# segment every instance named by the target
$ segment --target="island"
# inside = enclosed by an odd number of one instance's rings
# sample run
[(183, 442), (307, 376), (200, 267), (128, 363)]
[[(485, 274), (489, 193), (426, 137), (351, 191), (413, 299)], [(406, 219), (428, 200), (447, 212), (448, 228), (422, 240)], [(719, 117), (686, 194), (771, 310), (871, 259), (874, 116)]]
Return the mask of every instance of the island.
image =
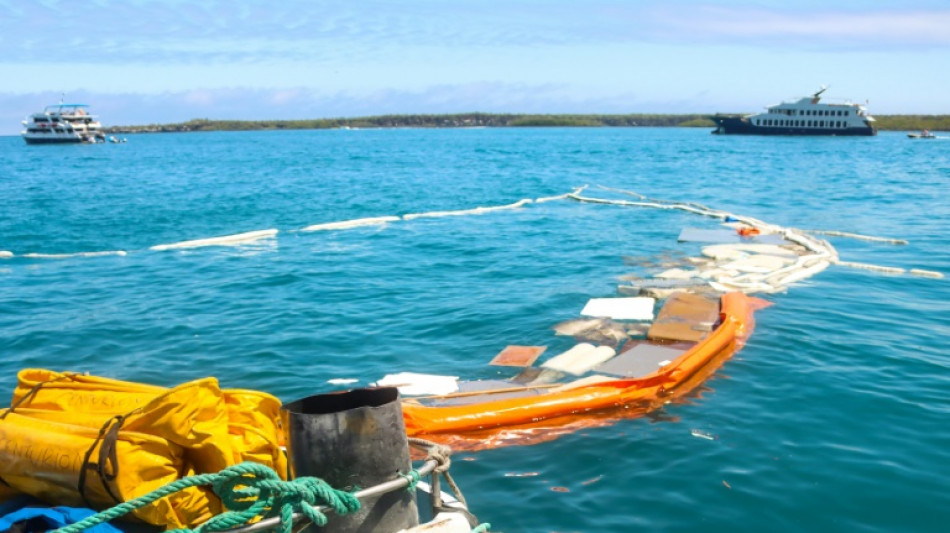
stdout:
[[(716, 128), (710, 117), (714, 114), (499, 114), (473, 112), (453, 114), (407, 114), (360, 117), (289, 120), (214, 120), (206, 118), (194, 119), (180, 123), (116, 126), (104, 127), (104, 131), (109, 134), (178, 132), (275, 130), (398, 128), (469, 128), (492, 127), (687, 127)], [(936, 131), (950, 131), (950, 115), (875, 115), (876, 120), (875, 127), (883, 131), (925, 130)]]

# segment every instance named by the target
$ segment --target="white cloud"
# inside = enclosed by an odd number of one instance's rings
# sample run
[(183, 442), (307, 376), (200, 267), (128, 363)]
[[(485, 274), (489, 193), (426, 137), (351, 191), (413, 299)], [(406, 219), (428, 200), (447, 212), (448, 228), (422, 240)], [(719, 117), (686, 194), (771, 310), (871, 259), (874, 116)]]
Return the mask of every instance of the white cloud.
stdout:
[(678, 34), (686, 39), (706, 41), (754, 43), (763, 46), (793, 46), (809, 48), (824, 46), (892, 47), (899, 46), (950, 46), (950, 10), (910, 11), (876, 11), (870, 10), (850, 11), (828, 10), (773, 10), (710, 6), (704, 6), (687, 11), (655, 11), (659, 32), (670, 38)]

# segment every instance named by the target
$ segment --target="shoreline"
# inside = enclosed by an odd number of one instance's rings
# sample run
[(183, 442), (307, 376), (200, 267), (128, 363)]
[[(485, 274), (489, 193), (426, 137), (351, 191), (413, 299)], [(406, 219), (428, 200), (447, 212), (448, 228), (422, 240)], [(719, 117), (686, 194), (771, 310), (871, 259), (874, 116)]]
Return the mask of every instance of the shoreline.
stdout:
[[(513, 114), (462, 113), (430, 115), (414, 114), (322, 119), (284, 120), (226, 120), (194, 119), (179, 123), (112, 126), (104, 127), (103, 131), (108, 134), (195, 132), (202, 131), (255, 131), (278, 130), (426, 128), (440, 129), (459, 128), (573, 127), (599, 128), (604, 127), (677, 127), (716, 128), (710, 114), (616, 114), (612, 115), (580, 114)], [(950, 115), (875, 115), (877, 129), (881, 131), (950, 131)]]

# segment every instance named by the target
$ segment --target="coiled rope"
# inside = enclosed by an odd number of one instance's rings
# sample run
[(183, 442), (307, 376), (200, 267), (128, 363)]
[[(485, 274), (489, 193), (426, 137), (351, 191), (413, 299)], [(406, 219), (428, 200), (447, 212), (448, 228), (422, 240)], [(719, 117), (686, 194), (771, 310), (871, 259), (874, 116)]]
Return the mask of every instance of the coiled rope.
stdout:
[[(115, 519), (152, 503), (170, 494), (195, 486), (210, 485), (228, 511), (212, 518), (194, 529), (185, 528), (174, 530), (170, 533), (198, 533), (231, 530), (238, 531), (254, 529), (268, 521), (274, 522), (282, 533), (292, 533), (295, 520), (302, 517), (321, 527), (327, 524), (327, 517), (320, 509), (331, 510), (339, 515), (356, 512), (362, 507), (356, 495), (374, 490), (369, 489), (352, 493), (332, 488), (323, 480), (313, 477), (301, 477), (291, 481), (284, 481), (270, 468), (256, 463), (246, 462), (225, 469), (215, 474), (202, 474), (182, 478), (140, 497), (121, 503), (78, 522), (53, 531), (53, 533), (78, 533), (92, 527)], [(490, 523), (479, 524), (477, 518), (469, 512), (461, 491), (449, 473), (451, 451), (449, 447), (418, 438), (411, 438), (408, 443), (415, 448), (426, 450), (426, 466), (400, 476), (406, 482), (407, 490), (414, 490), (424, 472), (431, 468), (433, 514), (439, 511), (457, 512), (464, 515), (476, 532), (488, 531)], [(444, 478), (462, 507), (454, 507), (443, 505), (439, 488), (439, 476)]]
[(182, 478), (142, 496), (117, 505), (71, 525), (57, 529), (54, 533), (78, 533), (86, 529), (122, 516), (170, 494), (195, 486), (210, 485), (229, 511), (216, 516), (194, 529), (177, 529), (172, 533), (200, 533), (208, 531), (221, 531), (248, 524), (257, 518), (280, 517), (280, 532), (291, 533), (294, 513), (299, 512), (319, 527), (326, 524), (327, 516), (313, 506), (326, 505), (339, 515), (355, 512), (360, 509), (360, 502), (353, 494), (332, 488), (325, 481), (311, 477), (303, 477), (290, 481), (284, 481), (270, 468), (256, 463), (246, 462), (226, 468), (217, 474), (203, 474)]

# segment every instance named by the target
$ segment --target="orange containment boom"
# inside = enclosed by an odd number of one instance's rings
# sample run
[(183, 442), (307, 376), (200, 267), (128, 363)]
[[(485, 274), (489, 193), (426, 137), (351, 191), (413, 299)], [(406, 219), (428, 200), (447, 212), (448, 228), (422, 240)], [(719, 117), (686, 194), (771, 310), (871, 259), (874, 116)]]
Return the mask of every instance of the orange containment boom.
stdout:
[(754, 326), (753, 315), (756, 300), (737, 291), (722, 296), (720, 304), (720, 324), (710, 335), (674, 360), (651, 374), (641, 378), (604, 381), (576, 388), (532, 396), (512, 398), (461, 405), (428, 406), (408, 401), (403, 402), (403, 413), (407, 432), (410, 436), (441, 433), (458, 434), (508, 426), (521, 425), (548, 419), (613, 408), (638, 403), (662, 403), (672, 396), (684, 393), (696, 386), (716, 368), (717, 364), (740, 348)]

